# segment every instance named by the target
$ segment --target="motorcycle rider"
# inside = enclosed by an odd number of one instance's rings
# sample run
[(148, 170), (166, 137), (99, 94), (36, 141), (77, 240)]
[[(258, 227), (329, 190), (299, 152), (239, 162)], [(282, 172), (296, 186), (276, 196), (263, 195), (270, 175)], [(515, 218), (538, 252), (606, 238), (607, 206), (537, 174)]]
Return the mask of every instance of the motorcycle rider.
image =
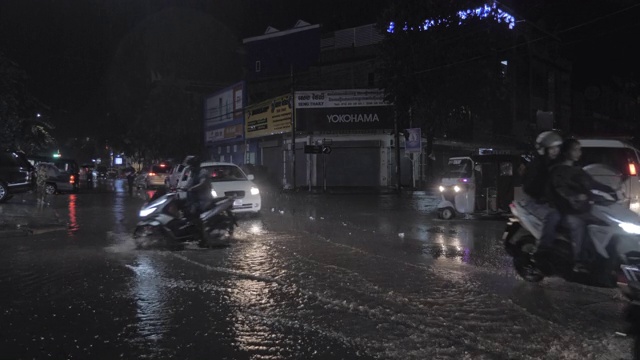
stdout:
[(557, 160), (562, 142), (562, 138), (556, 131), (546, 131), (539, 134), (536, 140), (535, 145), (537, 152), (537, 156), (529, 163), (524, 172), (523, 181), (523, 191), (525, 195), (523, 206), (526, 210), (535, 216), (543, 220), (543, 227), (539, 241), (541, 247), (551, 247), (556, 236), (556, 229), (562, 218), (560, 212), (549, 205), (546, 192), (549, 169), (554, 165)]
[(548, 187), (548, 196), (552, 204), (562, 215), (562, 223), (568, 230), (573, 245), (574, 265), (573, 271), (578, 272), (587, 272), (585, 265), (586, 260), (581, 252), (586, 232), (586, 222), (591, 206), (589, 200), (592, 188), (611, 194), (616, 194), (613, 189), (596, 181), (579, 166), (575, 165), (582, 155), (580, 142), (576, 139), (567, 139), (562, 145), (560, 161), (551, 168)]
[(206, 239), (204, 227), (200, 215), (208, 203), (212, 200), (210, 179), (209, 174), (205, 171), (201, 171), (200, 164), (200, 158), (197, 156), (189, 156), (185, 159), (185, 163), (190, 167), (190, 175), (186, 185), (187, 195), (187, 206), (190, 219), (196, 226), (203, 242)]

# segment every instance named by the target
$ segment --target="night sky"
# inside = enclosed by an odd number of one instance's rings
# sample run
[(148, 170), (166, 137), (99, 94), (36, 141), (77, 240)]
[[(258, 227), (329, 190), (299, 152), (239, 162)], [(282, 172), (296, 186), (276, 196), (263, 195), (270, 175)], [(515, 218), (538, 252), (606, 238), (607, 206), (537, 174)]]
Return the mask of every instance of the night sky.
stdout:
[[(298, 19), (321, 24), (328, 30), (356, 26), (374, 22), (386, 4), (386, 0), (313, 1), (299, 0), (61, 0), (1, 0), (0, 5), (0, 52), (19, 63), (30, 75), (30, 90), (42, 101), (51, 107), (51, 116), (62, 129), (68, 124), (77, 131), (90, 129), (91, 117), (99, 117), (108, 111), (106, 100), (105, 77), (119, 43), (138, 24), (150, 15), (167, 8), (178, 6), (191, 8), (211, 15), (229, 28), (239, 38), (261, 35), (269, 24), (281, 30), (292, 27)], [(613, 71), (637, 74), (638, 59), (633, 55), (640, 30), (640, 6), (633, 6), (633, 1), (616, 0), (602, 2), (586, 1), (581, 4), (594, 4), (592, 9), (569, 8), (559, 28), (577, 27), (561, 34), (575, 63), (574, 68), (585, 82), (589, 81), (587, 74)], [(533, 10), (530, 16), (537, 16)]]

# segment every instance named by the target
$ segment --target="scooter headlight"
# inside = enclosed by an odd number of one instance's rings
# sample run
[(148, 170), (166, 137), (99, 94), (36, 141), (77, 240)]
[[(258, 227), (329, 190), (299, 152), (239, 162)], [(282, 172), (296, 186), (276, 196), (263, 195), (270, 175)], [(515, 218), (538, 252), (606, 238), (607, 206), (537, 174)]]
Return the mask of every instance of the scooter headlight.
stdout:
[(632, 223), (622, 222), (618, 224), (623, 230), (630, 234), (640, 235), (640, 225), (634, 224)]
[(444, 192), (445, 191), (445, 187), (441, 185), (440, 187), (439, 185), (439, 190), (440, 192)]
[(139, 213), (140, 217), (145, 217), (151, 214), (157, 210), (157, 207), (149, 207), (151, 208), (147, 208), (141, 209)]
[(453, 188), (454, 192), (456, 192), (456, 193), (461, 191), (463, 189), (460, 186), (456, 185)]
[(211, 190), (211, 194), (213, 198), (217, 198), (218, 196), (217, 192), (213, 189)]

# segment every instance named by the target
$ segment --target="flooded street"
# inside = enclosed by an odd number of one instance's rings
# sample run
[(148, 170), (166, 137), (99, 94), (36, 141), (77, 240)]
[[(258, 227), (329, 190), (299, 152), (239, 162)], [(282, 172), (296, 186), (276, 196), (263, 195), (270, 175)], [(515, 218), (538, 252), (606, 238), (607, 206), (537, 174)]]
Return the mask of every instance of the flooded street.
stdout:
[(182, 251), (136, 250), (131, 236), (143, 198), (129, 195), (118, 180), (91, 192), (55, 196), (50, 204), (68, 219), (69, 230), (0, 240), (0, 355), (12, 359), (205, 359), (600, 359), (631, 359), (632, 338), (615, 335), (626, 328), (622, 316), (626, 303), (615, 291), (581, 286), (550, 278), (537, 285), (526, 283), (517, 277), (501, 243), (504, 220), (476, 219), (438, 220), (433, 213), (438, 200), (425, 193), (394, 195), (351, 194), (347, 195), (263, 194), (263, 212), (257, 217), (242, 217), (231, 247), (203, 250), (192, 244)]

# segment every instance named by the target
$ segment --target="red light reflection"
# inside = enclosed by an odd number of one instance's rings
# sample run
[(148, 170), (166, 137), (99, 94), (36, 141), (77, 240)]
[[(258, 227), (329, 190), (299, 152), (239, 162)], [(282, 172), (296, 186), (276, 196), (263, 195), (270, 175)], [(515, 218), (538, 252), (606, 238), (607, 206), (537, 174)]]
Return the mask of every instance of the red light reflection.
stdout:
[(69, 234), (72, 234), (76, 232), (78, 228), (78, 225), (76, 213), (76, 202), (77, 198), (76, 194), (71, 194), (69, 197), (68, 212), (69, 210)]

